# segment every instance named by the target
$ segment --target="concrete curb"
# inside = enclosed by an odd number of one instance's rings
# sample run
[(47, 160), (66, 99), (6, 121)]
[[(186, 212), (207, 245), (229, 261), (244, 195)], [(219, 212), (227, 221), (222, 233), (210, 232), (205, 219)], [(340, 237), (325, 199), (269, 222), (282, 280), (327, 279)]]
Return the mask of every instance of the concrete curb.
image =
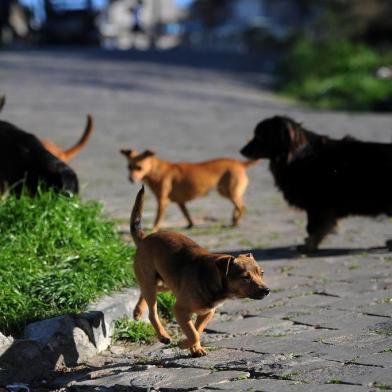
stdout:
[(140, 293), (138, 289), (132, 288), (111, 295), (105, 296), (89, 306), (85, 312), (75, 315), (66, 315), (44, 320), (27, 325), (23, 339), (14, 339), (0, 335), (0, 384), (28, 382), (40, 377), (44, 378), (49, 372), (64, 366), (71, 367), (82, 363), (104, 350), (110, 345), (113, 331), (114, 321), (126, 315), (131, 315)]

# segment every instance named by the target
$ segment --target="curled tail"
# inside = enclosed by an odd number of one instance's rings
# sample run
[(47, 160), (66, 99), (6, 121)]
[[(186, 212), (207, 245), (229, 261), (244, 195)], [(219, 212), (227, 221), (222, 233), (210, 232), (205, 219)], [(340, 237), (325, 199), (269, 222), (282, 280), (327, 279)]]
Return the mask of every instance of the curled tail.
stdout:
[(144, 199), (144, 184), (136, 196), (134, 205), (132, 211), (130, 219), (130, 229), (131, 235), (137, 247), (138, 244), (145, 236), (144, 232), (141, 226), (141, 221), (143, 209)]
[(246, 169), (259, 163), (260, 161), (261, 163), (261, 159), (254, 159), (252, 160), (242, 161), (242, 163)]
[(71, 160), (85, 145), (88, 141), (90, 137), (93, 130), (94, 125), (92, 116), (89, 113), (87, 116), (87, 121), (85, 129), (83, 134), (79, 141), (72, 147), (64, 151), (65, 156), (67, 161)]

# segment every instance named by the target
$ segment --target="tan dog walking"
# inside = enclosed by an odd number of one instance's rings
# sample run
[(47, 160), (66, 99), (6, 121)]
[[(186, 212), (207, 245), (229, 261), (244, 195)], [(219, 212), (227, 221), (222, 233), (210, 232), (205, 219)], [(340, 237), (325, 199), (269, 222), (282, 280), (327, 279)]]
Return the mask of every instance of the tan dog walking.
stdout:
[[(141, 226), (141, 216), (143, 208), (144, 190), (144, 185), (137, 195), (130, 219), (130, 230), (137, 248), (134, 265), (135, 273), (140, 286), (141, 294), (133, 314), (136, 320), (140, 319), (148, 306), (149, 318), (160, 341), (165, 344), (170, 343), (171, 338), (159, 320), (157, 309), (157, 292), (169, 290), (176, 296), (176, 302), (173, 309), (177, 321), (186, 337), (186, 339), (179, 343), (179, 347), (191, 351), (192, 356), (204, 356), (206, 352), (200, 343), (200, 336), (213, 316), (216, 307), (228, 298), (244, 298), (261, 299), (270, 293), (263, 279), (263, 272), (256, 262), (251, 254), (241, 255), (237, 257), (225, 254), (210, 253), (185, 235), (179, 233), (166, 231), (155, 233), (145, 236)], [(198, 315), (194, 324), (191, 319), (193, 313)]]
[(250, 167), (259, 162), (259, 160), (242, 161), (226, 158), (216, 159), (198, 163), (181, 162), (177, 163), (159, 159), (154, 152), (147, 150), (142, 153), (132, 150), (119, 150), (128, 160), (129, 180), (133, 182), (143, 181), (148, 185), (157, 199), (158, 207), (153, 231), (157, 231), (161, 224), (166, 209), (170, 201), (177, 203), (188, 223), (188, 229), (194, 225), (193, 221), (186, 206), (186, 202), (206, 195), (211, 189), (216, 188), (220, 195), (230, 200), (234, 206), (232, 225), (237, 226), (244, 212), (244, 203), (243, 198), (248, 182), (246, 170)]

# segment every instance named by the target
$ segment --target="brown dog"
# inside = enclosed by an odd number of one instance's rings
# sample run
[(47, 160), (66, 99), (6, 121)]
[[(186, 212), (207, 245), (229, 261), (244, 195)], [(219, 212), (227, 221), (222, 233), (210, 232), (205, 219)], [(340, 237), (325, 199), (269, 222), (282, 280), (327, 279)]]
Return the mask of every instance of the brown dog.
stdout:
[(85, 129), (82, 136), (78, 142), (72, 147), (66, 150), (62, 150), (61, 148), (51, 141), (46, 139), (42, 140), (41, 141), (45, 148), (53, 155), (64, 162), (69, 162), (87, 143), (90, 137), (93, 130), (93, 118), (89, 113), (87, 116), (87, 121)]
[[(79, 141), (72, 147), (66, 150), (61, 149), (61, 148), (51, 141), (46, 139), (40, 141), (48, 151), (53, 155), (64, 162), (67, 163), (86, 145), (90, 137), (93, 130), (93, 120), (92, 116), (88, 113), (86, 126), (83, 134)], [(1, 112), (6, 102), (6, 96), (2, 95), (0, 98), (0, 112)]]
[[(183, 234), (167, 231), (155, 233), (145, 236), (141, 226), (141, 216), (143, 208), (144, 190), (144, 185), (137, 195), (130, 219), (130, 230), (137, 248), (134, 265), (135, 273), (140, 286), (141, 294), (134, 311), (134, 317), (137, 321), (143, 314), (147, 306), (149, 310), (149, 318), (156, 332), (159, 339), (162, 343), (170, 343), (170, 337), (158, 318), (156, 297), (157, 291), (171, 290), (177, 299), (173, 309), (177, 321), (186, 336), (185, 340), (179, 343), (179, 348), (190, 349), (192, 356), (202, 356), (207, 354), (200, 343), (200, 336), (209, 321), (213, 317), (216, 307), (226, 299), (231, 298), (244, 298), (261, 299), (270, 293), (263, 280), (263, 272), (257, 264), (251, 254), (241, 255), (236, 258), (230, 255), (210, 253)], [(192, 314), (197, 314), (194, 325), (191, 319)]]
[(188, 223), (188, 228), (193, 227), (193, 221), (184, 203), (205, 195), (211, 189), (216, 187), (220, 195), (229, 199), (234, 205), (232, 220), (233, 227), (237, 225), (244, 211), (243, 195), (248, 184), (246, 169), (258, 162), (258, 160), (242, 161), (225, 158), (196, 163), (181, 162), (175, 163), (159, 159), (154, 152), (147, 150), (142, 153), (132, 150), (119, 150), (128, 159), (129, 178), (130, 182), (143, 181), (150, 187), (157, 199), (158, 210), (152, 231), (158, 230), (169, 201), (177, 203)]

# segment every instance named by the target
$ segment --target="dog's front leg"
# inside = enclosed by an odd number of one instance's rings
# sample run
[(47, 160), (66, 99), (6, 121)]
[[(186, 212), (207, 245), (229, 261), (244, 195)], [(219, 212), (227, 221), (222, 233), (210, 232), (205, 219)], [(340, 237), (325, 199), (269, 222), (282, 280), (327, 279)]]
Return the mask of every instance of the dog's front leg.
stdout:
[(187, 208), (186, 207), (185, 203), (178, 203), (178, 205), (182, 212), (188, 222), (188, 224), (187, 228), (189, 229), (193, 227), (194, 225), (194, 224)]
[(196, 329), (191, 319), (191, 313), (187, 309), (176, 303), (173, 308), (174, 313), (177, 321), (186, 337), (186, 339), (182, 341), (178, 344), (181, 349), (189, 349), (191, 353), (192, 357), (198, 357), (206, 355), (206, 351), (201, 347), (199, 333)]
[(199, 337), (200, 337), (209, 321), (211, 320), (215, 313), (215, 308), (213, 308), (207, 313), (202, 315), (198, 315), (196, 320), (195, 323), (195, 327), (198, 333), (199, 333)]
[(305, 245), (298, 247), (299, 251), (306, 253), (311, 253), (317, 250), (319, 245), (328, 233), (329, 234), (336, 227), (337, 223), (337, 219), (335, 215), (332, 211), (307, 211), (308, 219), (307, 227), (307, 231), (309, 235), (305, 240)]

